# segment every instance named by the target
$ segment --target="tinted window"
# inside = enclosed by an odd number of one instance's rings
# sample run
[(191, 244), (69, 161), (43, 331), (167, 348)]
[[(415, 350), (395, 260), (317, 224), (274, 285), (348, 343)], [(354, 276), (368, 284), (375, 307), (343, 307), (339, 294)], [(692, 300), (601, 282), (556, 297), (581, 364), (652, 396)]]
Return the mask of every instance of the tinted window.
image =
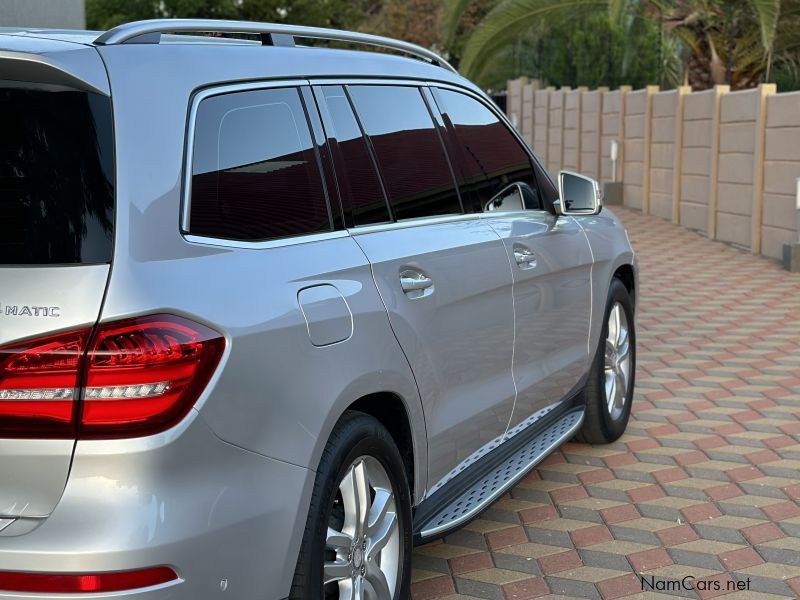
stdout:
[(371, 86), (353, 86), (348, 88), (364, 128), (372, 143), (378, 164), (395, 218), (404, 219), (447, 214), (460, 214), (462, 210), (448, 161), (445, 155), (441, 141), (419, 89), (411, 87)]
[(355, 225), (364, 225), (385, 222), (390, 220), (389, 210), (368, 147), (348, 99), (343, 88), (339, 86), (328, 86), (321, 89), (330, 118), (328, 135), (335, 140), (338, 153), (336, 158), (337, 180), (346, 209), (350, 211)]
[(190, 233), (236, 240), (256, 241), (328, 231), (332, 228), (316, 155), (304, 109), (297, 90), (288, 88), (252, 91), (211, 97), (202, 101), (197, 110), (192, 171)]
[(45, 91), (33, 89), (0, 88), (0, 264), (38, 265), (103, 263), (111, 261), (114, 204), (112, 120), (110, 99), (100, 95), (74, 91)]
[[(448, 90), (438, 90), (437, 99), (443, 103), (442, 109), (452, 124), (458, 144), (461, 148), (461, 166), (464, 180), (463, 195), (470, 203), (471, 211), (481, 212), (491, 205), (498, 211), (495, 200), (498, 195), (508, 196), (508, 185), (518, 182), (525, 183), (522, 192), (526, 208), (542, 208), (538, 197), (534, 171), (528, 154), (514, 136), (491, 110), (475, 99), (461, 93)], [(512, 201), (505, 206), (515, 206)]]

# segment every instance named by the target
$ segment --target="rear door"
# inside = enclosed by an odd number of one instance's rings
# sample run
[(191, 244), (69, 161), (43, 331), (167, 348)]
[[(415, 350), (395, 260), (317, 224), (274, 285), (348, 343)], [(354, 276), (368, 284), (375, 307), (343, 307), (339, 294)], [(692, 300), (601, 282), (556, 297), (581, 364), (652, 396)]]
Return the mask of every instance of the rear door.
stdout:
[(510, 434), (517, 433), (555, 408), (578, 382), (588, 366), (587, 344), (591, 309), (590, 273), (592, 258), (588, 243), (579, 225), (571, 217), (557, 217), (546, 209), (541, 180), (528, 152), (512, 132), (488, 106), (476, 98), (456, 90), (432, 88), (437, 104), (444, 113), (451, 142), (458, 159), (463, 179), (463, 194), (472, 209), (480, 213), (503, 240), (513, 272), (516, 330), (513, 372), (518, 394), (509, 429)]
[[(63, 85), (68, 78), (64, 71), (52, 71), (40, 60), (26, 74), (55, 77), (59, 81), (13, 82), (9, 78), (21, 76), (18, 61), (0, 61), (0, 143), (0, 531), (16, 517), (46, 517), (61, 498), (68, 474), (76, 434), (73, 422), (78, 361), (88, 328), (97, 321), (106, 285), (112, 256), (114, 208), (114, 173), (111, 102), (108, 96)], [(93, 50), (87, 49), (85, 58), (100, 62)], [(80, 334), (63, 336), (61, 332), (79, 330)]]
[[(465, 216), (440, 136), (421, 90), (415, 86), (353, 85), (320, 87), (316, 90), (329, 136), (337, 138), (341, 156), (337, 172), (351, 233), (370, 261), (379, 292), (387, 308), (392, 328), (414, 371), (424, 404), (429, 447), (429, 493), (448, 479), (460, 463), (471, 460), (492, 446), (504, 433), (513, 406), (514, 390), (511, 367), (513, 343), (513, 318), (510, 271), (503, 244), (490, 226), (475, 215)], [(381, 177), (377, 180), (368, 164), (374, 160)], [(361, 128), (353, 115), (354, 106)]]

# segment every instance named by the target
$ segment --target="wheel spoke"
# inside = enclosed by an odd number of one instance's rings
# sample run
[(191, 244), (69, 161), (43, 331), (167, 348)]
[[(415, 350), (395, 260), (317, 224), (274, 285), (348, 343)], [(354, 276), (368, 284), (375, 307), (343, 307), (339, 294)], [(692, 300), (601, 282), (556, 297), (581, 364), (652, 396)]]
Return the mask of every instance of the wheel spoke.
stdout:
[(353, 592), (352, 596), (354, 600), (362, 600), (365, 598), (364, 591), (364, 579), (361, 577), (356, 577), (353, 583)]
[(626, 359), (620, 362), (618, 370), (619, 380), (623, 396), (628, 393), (628, 384), (630, 373), (630, 361)]
[(392, 493), (384, 488), (375, 488), (375, 496), (372, 502), (372, 506), (370, 510), (367, 525), (367, 532), (371, 534), (384, 518), (389, 509), (389, 505), (392, 499)]
[(608, 322), (608, 332), (607, 339), (615, 350), (617, 347), (618, 338), (619, 332), (619, 314), (618, 309), (619, 305), (615, 303), (610, 312)]
[(622, 314), (622, 306), (617, 302), (614, 307), (615, 331), (615, 346), (618, 351), (625, 334), (624, 317)]
[(629, 337), (628, 332), (627, 321), (620, 328), (620, 329), (617, 341), (617, 348), (619, 354), (623, 354), (623, 348), (627, 347)]
[(378, 524), (373, 532), (368, 550), (368, 555), (373, 561), (386, 545), (394, 532), (397, 522), (397, 515), (393, 512), (387, 512)]
[(606, 384), (606, 397), (609, 413), (609, 414), (613, 414), (614, 407), (616, 394), (616, 380), (617, 382), (616, 374), (612, 372), (610, 377), (607, 377)]
[(328, 527), (326, 539), (326, 547), (332, 550), (347, 552), (353, 547), (353, 538), (346, 534), (338, 531), (332, 528)]
[(349, 579), (352, 574), (352, 567), (349, 561), (338, 559), (335, 561), (326, 561), (324, 564), (324, 584)]
[(391, 593), (388, 582), (384, 573), (377, 565), (374, 565), (372, 569), (368, 570), (366, 575), (367, 579), (367, 587), (370, 593), (367, 597), (371, 600), (391, 600)]
[(339, 600), (352, 600), (355, 598), (354, 593), (353, 579), (347, 579), (339, 582)]
[(366, 465), (363, 460), (354, 466), (353, 470), (355, 486), (358, 502), (358, 512), (357, 519), (359, 531), (363, 533), (365, 529), (370, 507), (370, 502), (369, 479)]
[(354, 537), (358, 537), (363, 533), (369, 508), (369, 485), (366, 468), (363, 460), (353, 465), (340, 484), (340, 490), (344, 502), (345, 512), (345, 522), (344, 531)]
[(615, 354), (615, 350), (616, 350), (612, 341), (607, 339), (605, 345), (604, 363), (606, 367), (613, 367), (613, 357)]

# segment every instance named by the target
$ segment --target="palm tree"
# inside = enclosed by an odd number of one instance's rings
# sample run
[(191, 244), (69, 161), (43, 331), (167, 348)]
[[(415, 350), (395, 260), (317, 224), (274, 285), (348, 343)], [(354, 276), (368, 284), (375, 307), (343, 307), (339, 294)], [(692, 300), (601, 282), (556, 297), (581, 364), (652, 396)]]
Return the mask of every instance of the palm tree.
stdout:
[[(577, 12), (604, 12), (613, 21), (630, 31), (638, 19), (658, 19), (662, 26), (662, 72), (667, 83), (678, 84), (680, 78), (700, 89), (719, 83), (727, 83), (736, 88), (755, 85), (767, 76), (780, 44), (775, 44), (782, 7), (797, 6), (800, 0), (500, 0), (474, 31), (465, 45), (460, 64), (461, 72), (479, 82), (493, 66), (495, 55), (522, 34), (533, 29), (540, 35), (546, 35), (548, 25), (571, 20)], [(443, 15), (443, 37), (446, 45), (451, 40), (469, 0), (446, 0)]]

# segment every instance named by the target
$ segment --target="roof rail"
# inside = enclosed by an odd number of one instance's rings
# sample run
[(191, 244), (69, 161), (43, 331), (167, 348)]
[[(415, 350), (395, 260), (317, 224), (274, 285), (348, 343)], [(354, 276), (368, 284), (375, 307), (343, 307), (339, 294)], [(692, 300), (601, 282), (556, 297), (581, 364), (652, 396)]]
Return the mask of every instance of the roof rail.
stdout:
[(130, 43), (158, 44), (162, 34), (195, 32), (202, 33), (244, 33), (260, 35), (263, 45), (294, 46), (294, 37), (361, 44), (388, 49), (407, 54), (425, 60), (454, 72), (458, 72), (449, 63), (437, 54), (418, 45), (382, 36), (324, 28), (240, 21), (203, 19), (155, 19), (138, 21), (120, 25), (100, 35), (94, 42), (98, 45), (114, 45)]

